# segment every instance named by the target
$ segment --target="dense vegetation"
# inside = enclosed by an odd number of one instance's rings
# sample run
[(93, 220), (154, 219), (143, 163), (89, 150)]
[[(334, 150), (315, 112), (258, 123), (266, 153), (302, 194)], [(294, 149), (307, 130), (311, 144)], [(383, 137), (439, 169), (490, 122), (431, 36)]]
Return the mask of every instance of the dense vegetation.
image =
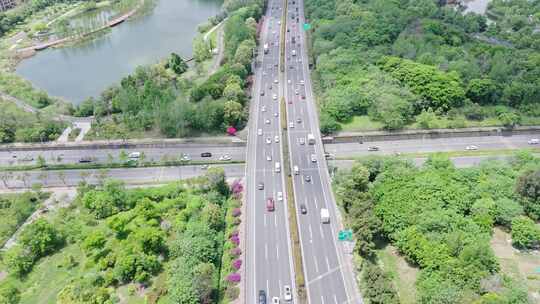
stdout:
[[(161, 187), (128, 190), (119, 182), (108, 180), (98, 187), (81, 184), (76, 201), (69, 207), (60, 210), (27, 226), (20, 237), (17, 245), (5, 253), (3, 260), (11, 276), (0, 284), (0, 299), (7, 294), (14, 299), (1, 303), (31, 303), (34, 297), (44, 294), (49, 297), (48, 302), (63, 303), (117, 303), (120, 296), (119, 289), (126, 285), (141, 290), (148, 303), (156, 303), (163, 300), (169, 303), (215, 303), (224, 297), (224, 291), (234, 288), (226, 294), (234, 299), (236, 281), (227, 280), (225, 275), (241, 266), (241, 259), (237, 268), (231, 266), (240, 253), (235, 244), (229, 242), (225, 233), (233, 233), (236, 203), (242, 189), (233, 190), (235, 196), (231, 196), (222, 170), (212, 168), (202, 177)], [(39, 280), (33, 283), (34, 278), (42, 277), (49, 263), (54, 267), (62, 268), (63, 273), (49, 279), (58, 285), (47, 291), (47, 283)], [(47, 262), (39, 263), (44, 256), (48, 258)], [(232, 253), (223, 254), (224, 248)], [(31, 289), (27, 289), (28, 284), (34, 284)]]
[(14, 104), (0, 100), (0, 106), (2, 107), (2, 111), (0, 111), (0, 143), (25, 142), (43, 142), (56, 140), (61, 134), (65, 127), (65, 123), (59, 122), (49, 119), (45, 116), (38, 115), (26, 112), (18, 108)]
[(371, 120), (381, 123), (384, 129), (400, 129), (410, 125), (423, 128), (462, 127), (473, 125), (498, 124), (509, 127), (537, 122), (540, 97), (540, 76), (538, 51), (540, 42), (538, 3), (519, 0), (493, 2), (490, 9), (502, 18), (488, 24), (485, 17), (470, 13), (465, 15), (440, 1), (429, 0), (415, 1), (352, 0), (336, 1), (307, 0), (306, 8), (309, 21), (313, 26), (310, 42), (311, 57), (315, 67), (314, 72), (315, 85), (321, 110), (321, 129), (325, 134), (339, 130), (341, 124), (350, 122), (354, 116), (368, 115)]
[(0, 246), (2, 246), (13, 234), (17, 229), (37, 208), (44, 197), (32, 192), (26, 192), (21, 194), (5, 195), (0, 195), (0, 217), (2, 220), (0, 223)]
[[(248, 78), (251, 72), (252, 51), (256, 46), (256, 32), (257, 24), (262, 12), (262, 1), (254, 0), (237, 4), (226, 2), (226, 7), (232, 7), (236, 10), (229, 12), (224, 28), (224, 58), (225, 62), (214, 74), (201, 80), (194, 80), (182, 76), (187, 69), (185, 62), (174, 54), (162, 64), (138, 68), (135, 73), (124, 78), (119, 84), (104, 91), (97, 100), (88, 100), (79, 106), (75, 113), (79, 116), (95, 115), (99, 119), (94, 129), (102, 137), (123, 137), (134, 131), (149, 131), (154, 130), (167, 137), (178, 137), (191, 136), (203, 133), (224, 133), (228, 127), (243, 128), (247, 119), (247, 110), (248, 97), (246, 93), (250, 84)], [(199, 42), (194, 45), (195, 61), (200, 63), (211, 57), (211, 46)]]
[(337, 175), (336, 182), (336, 191), (339, 202), (345, 213), (347, 223), (353, 230), (357, 241), (355, 250), (363, 259), (363, 286), (371, 303), (398, 303), (398, 299), (389, 277), (380, 267), (375, 253), (378, 245), (388, 242), (394, 245), (407, 260), (421, 270), (416, 285), (419, 303), (528, 303), (527, 292), (518, 281), (500, 272), (499, 263), (489, 244), (494, 224), (511, 231), (513, 244), (517, 248), (537, 248), (540, 244), (540, 230), (534, 222), (540, 215), (538, 211), (540, 182), (540, 160), (524, 152), (517, 155), (510, 164), (494, 161), (485, 162), (478, 167), (457, 170), (446, 156), (438, 155), (431, 156), (422, 168), (416, 168), (411, 162), (397, 158), (368, 158), (355, 163), (351, 170)]

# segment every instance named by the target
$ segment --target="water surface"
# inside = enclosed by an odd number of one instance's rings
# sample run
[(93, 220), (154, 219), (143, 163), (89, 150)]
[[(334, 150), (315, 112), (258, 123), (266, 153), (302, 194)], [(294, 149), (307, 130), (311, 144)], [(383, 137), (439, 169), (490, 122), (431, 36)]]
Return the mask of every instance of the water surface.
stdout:
[(197, 33), (197, 26), (219, 12), (223, 0), (160, 0), (152, 12), (145, 16), (128, 21), (114, 28), (108, 33), (97, 39), (79, 46), (45, 50), (32, 57), (21, 62), (16, 69), (17, 74), (29, 80), (37, 87), (44, 89), (51, 95), (61, 97), (76, 104), (91, 96), (98, 96), (104, 89), (135, 70), (136, 66), (154, 63), (167, 56), (172, 52), (176, 52), (185, 58), (192, 56), (192, 41)]

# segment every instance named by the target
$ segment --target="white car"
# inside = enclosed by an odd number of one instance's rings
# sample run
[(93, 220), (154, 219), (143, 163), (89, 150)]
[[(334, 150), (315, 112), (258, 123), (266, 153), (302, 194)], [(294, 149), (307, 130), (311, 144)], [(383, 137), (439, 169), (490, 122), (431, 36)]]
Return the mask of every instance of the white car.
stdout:
[(140, 158), (141, 154), (140, 152), (131, 152), (130, 154), (129, 152), (128, 158), (131, 159), (136, 159)]
[(315, 162), (313, 163), (317, 162), (317, 159), (315, 154), (311, 154), (311, 162)]
[(183, 154), (181, 158), (182, 161), (190, 161), (191, 159), (191, 157), (189, 155), (185, 154)]
[(266, 158), (267, 161), (272, 161), (272, 156), (271, 155), (267, 155)]
[(221, 161), (228, 161), (232, 159), (230, 155), (226, 154), (219, 157), (220, 162)]
[(277, 200), (279, 201), (283, 201), (283, 193), (281, 192), (277, 192)]
[(305, 138), (301, 137), (300, 139), (299, 137), (299, 143), (300, 145), (304, 145), (305, 143)]
[(278, 83), (278, 79), (275, 79), (274, 82), (276, 85)]
[(262, 133), (262, 129), (258, 129), (257, 134), (259, 135), (257, 136), (262, 136), (263, 132)]
[(274, 141), (277, 143), (279, 143), (279, 136), (276, 135), (274, 138)]
[(295, 89), (295, 95), (299, 95), (299, 90), (297, 89)]
[(530, 139), (528, 142), (529, 145), (539, 144), (540, 142), (540, 140), (536, 138), (532, 138), (534, 139)]
[(478, 150), (478, 147), (474, 145), (469, 145), (468, 147), (467, 145), (465, 149), (469, 151)]
[(300, 80), (300, 85), (304, 85), (305, 84), (304, 80)]
[(284, 288), (284, 300), (287, 301), (292, 301), (292, 294), (291, 287), (289, 285), (285, 285)]
[(274, 99), (272, 100), (277, 100), (277, 94), (273, 94), (272, 98)]
[(279, 115), (276, 111), (274, 114), (274, 117), (278, 117)]
[(265, 141), (266, 141), (267, 144), (271, 144), (271, 142), (272, 142), (270, 137), (267, 137)]
[(266, 106), (262, 106), (261, 109), (262, 112), (266, 112)]
[(294, 122), (290, 122), (289, 124), (289, 128), (294, 128)]
[(287, 82), (289, 84), (291, 84), (291, 80), (289, 78)]
[(269, 119), (266, 119), (265, 122), (265, 124), (270, 124), (271, 123)]

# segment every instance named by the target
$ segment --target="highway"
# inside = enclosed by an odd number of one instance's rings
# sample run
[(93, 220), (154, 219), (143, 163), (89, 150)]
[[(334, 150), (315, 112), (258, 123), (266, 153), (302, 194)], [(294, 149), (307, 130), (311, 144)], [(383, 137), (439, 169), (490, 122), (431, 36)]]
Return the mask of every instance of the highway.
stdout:
[[(305, 278), (309, 304), (340, 303), (362, 303), (352, 270), (351, 256), (345, 254), (345, 246), (337, 241), (337, 234), (341, 227), (339, 213), (332, 192), (320, 134), (317, 111), (312, 90), (309, 70), (305, 35), (303, 30), (304, 18), (303, 0), (290, 0), (288, 7), (285, 57), (286, 55), (286, 101), (291, 167), (298, 166), (298, 174), (293, 174), (293, 183), (303, 260)], [(323, 208), (328, 209), (330, 214), (330, 222), (326, 224), (322, 223), (320, 213)], [(314, 134), (314, 145), (309, 144), (307, 134)], [(305, 205), (307, 214), (301, 213), (301, 205)], [(306, 141), (302, 145), (301, 140)]]
[[(325, 144), (325, 151), (331, 153), (338, 157), (352, 157), (370, 155), (385, 155), (399, 153), (426, 153), (441, 152), (464, 151), (467, 146), (473, 145), (478, 147), (478, 151), (487, 150), (515, 149), (530, 148), (540, 148), (539, 145), (530, 145), (526, 142), (532, 138), (539, 138), (540, 134), (536, 135), (491, 136), (430, 139), (419, 139), (392, 141), (366, 142), (362, 144), (358, 143)], [(380, 151), (368, 151), (368, 147), (374, 147), (378, 147)]]
[[(274, 296), (284, 300), (284, 286), (291, 286), (294, 295), (293, 267), (292, 261), (284, 184), (284, 178), (282, 174), (282, 141), (280, 129), (280, 99), (282, 95), (283, 82), (279, 67), (280, 50), (279, 46), (281, 10), (282, 4), (281, 0), (268, 0), (260, 40), (260, 49), (256, 60), (255, 79), (250, 109), (249, 132), (248, 137), (246, 174), (247, 178), (247, 218), (246, 241), (247, 251), (246, 258), (245, 303), (258, 303), (259, 292), (265, 292), (268, 304)], [(267, 209), (267, 199), (274, 200), (274, 211)], [(268, 54), (264, 53), (264, 44), (268, 44)], [(283, 199), (278, 200), (278, 193), (282, 193)]]
[[(64, 170), (44, 171), (38, 170), (15, 172), (0, 172), (0, 189), (11, 189), (30, 188), (32, 184), (39, 183), (46, 187), (76, 187), (82, 180), (92, 184), (96, 184), (102, 181), (106, 178), (121, 180), (127, 184), (152, 184), (170, 182), (181, 179), (185, 179), (200, 176), (207, 171), (201, 166), (176, 166), (174, 167), (127, 168), (109, 169)], [(227, 178), (240, 178), (244, 176), (245, 170), (243, 164), (218, 165), (223, 167)]]
[[(83, 158), (91, 158), (93, 162), (104, 163), (119, 162), (122, 151), (128, 154), (135, 151), (144, 153), (146, 161), (158, 161), (178, 159), (185, 154), (189, 156), (192, 160), (218, 160), (220, 156), (229, 155), (234, 160), (243, 161), (245, 157), (245, 148), (241, 146), (235, 146), (200, 144), (181, 144), (171, 147), (160, 147), (129, 149), (81, 149), (47, 150), (13, 151), (0, 151), (0, 166), (19, 165), (26, 165), (35, 164), (39, 156), (42, 156), (48, 164), (68, 164), (77, 163)], [(202, 152), (209, 152), (213, 155), (210, 157), (201, 157)]]

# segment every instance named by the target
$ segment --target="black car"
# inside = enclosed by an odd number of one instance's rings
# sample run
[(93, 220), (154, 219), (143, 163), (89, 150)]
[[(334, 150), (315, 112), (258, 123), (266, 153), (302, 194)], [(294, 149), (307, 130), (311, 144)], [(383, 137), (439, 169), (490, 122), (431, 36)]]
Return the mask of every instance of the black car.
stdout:
[(212, 154), (209, 152), (203, 152), (202, 154), (201, 152), (201, 157), (212, 157)]
[(369, 148), (368, 146), (368, 151), (379, 151), (379, 147), (375, 146), (370, 146)]
[(259, 290), (259, 302), (257, 303), (262, 304), (266, 304), (266, 292), (263, 290)]
[(307, 214), (307, 209), (305, 204), (301, 204), (300, 206), (300, 210), (302, 214)]
[(264, 190), (264, 183), (260, 182), (257, 187), (259, 190)]
[(79, 159), (79, 163), (89, 163), (93, 161), (94, 160), (90, 157), (83, 157)]
[(309, 175), (305, 175), (305, 177), (304, 177), (306, 182), (309, 182), (307, 183), (311, 182), (311, 176)]

